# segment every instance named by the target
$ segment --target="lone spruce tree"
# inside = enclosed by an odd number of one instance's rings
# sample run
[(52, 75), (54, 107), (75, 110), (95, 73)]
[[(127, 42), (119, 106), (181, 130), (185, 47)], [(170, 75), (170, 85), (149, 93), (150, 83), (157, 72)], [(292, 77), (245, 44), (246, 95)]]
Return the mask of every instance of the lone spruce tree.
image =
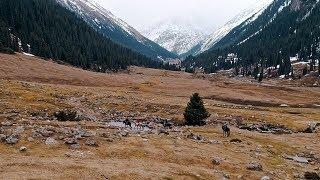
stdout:
[(198, 93), (195, 93), (190, 99), (190, 100), (185, 110), (184, 116), (186, 125), (198, 126), (205, 125), (205, 119), (209, 117), (210, 115), (205, 108), (202, 100)]

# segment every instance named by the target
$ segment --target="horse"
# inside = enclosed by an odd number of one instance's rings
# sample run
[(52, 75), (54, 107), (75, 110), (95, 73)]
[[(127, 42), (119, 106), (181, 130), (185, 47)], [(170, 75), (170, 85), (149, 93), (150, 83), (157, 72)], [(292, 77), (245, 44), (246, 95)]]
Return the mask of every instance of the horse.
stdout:
[(225, 123), (222, 127), (224, 137), (229, 137), (230, 135), (230, 128), (229, 128), (227, 123)]
[(166, 130), (167, 128), (172, 129), (173, 124), (167, 120), (164, 120), (162, 123), (163, 126)]
[(129, 127), (132, 128), (132, 123), (127, 119), (123, 121), (123, 122), (125, 126), (125, 127)]

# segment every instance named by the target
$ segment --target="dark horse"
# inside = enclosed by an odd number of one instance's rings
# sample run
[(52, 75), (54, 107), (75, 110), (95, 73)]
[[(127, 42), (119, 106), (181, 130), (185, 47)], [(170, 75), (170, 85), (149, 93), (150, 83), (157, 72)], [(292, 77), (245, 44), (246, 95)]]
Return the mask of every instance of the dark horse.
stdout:
[(227, 123), (225, 123), (222, 127), (224, 137), (229, 137), (230, 135), (230, 128), (229, 128)]
[(123, 122), (125, 126), (125, 127), (129, 127), (132, 128), (132, 123), (127, 119), (123, 121)]
[(172, 129), (173, 125), (172, 123), (167, 120), (165, 120), (160, 123), (162, 124), (164, 128), (167, 128)]

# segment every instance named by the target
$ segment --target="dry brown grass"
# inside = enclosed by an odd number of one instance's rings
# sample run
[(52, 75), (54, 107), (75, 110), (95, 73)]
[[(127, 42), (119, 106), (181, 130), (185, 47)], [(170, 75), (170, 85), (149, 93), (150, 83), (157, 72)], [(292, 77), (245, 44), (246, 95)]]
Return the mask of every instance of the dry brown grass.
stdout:
[[(281, 85), (271, 80), (261, 84), (245, 79), (230, 79), (219, 75), (199, 77), (185, 73), (132, 67), (129, 72), (124, 72), (116, 74), (105, 74), (90, 72), (19, 54), (13, 56), (0, 54), (0, 122), (7, 120), (9, 114), (13, 114), (10, 119), (18, 123), (29, 124), (47, 124), (55, 126), (63, 125), (72, 127), (77, 123), (67, 123), (30, 120), (30, 113), (43, 111), (51, 114), (58, 109), (69, 108), (81, 109), (86, 112), (104, 120), (105, 116), (97, 113), (100, 109), (140, 113), (141, 116), (159, 116), (182, 121), (182, 114), (191, 94), (198, 91), (205, 99), (206, 106), (212, 115), (209, 119), (211, 123), (232, 120), (236, 117), (241, 117), (245, 122), (281, 124), (297, 131), (306, 127), (309, 121), (320, 122), (320, 109), (312, 106), (320, 103), (320, 88), (302, 87), (297, 87), (291, 84)], [(299, 134), (283, 135), (261, 134), (232, 128), (232, 138), (239, 138), (244, 142), (240, 144), (229, 143), (229, 139), (223, 138), (219, 126), (209, 125), (201, 128), (183, 127), (184, 134), (156, 135), (152, 134), (140, 136), (134, 135), (111, 142), (99, 137), (96, 139), (102, 144), (97, 148), (82, 147), (81, 151), (90, 151), (93, 155), (83, 158), (67, 158), (64, 154), (72, 150), (63, 144), (52, 148), (45, 146), (42, 141), (30, 142), (26, 141), (26, 136), (18, 145), (10, 146), (0, 143), (0, 179), (62, 179), (131, 179), (222, 179), (224, 173), (229, 174), (232, 179), (258, 179), (265, 175), (282, 179), (293, 179), (293, 172), (302, 172), (306, 170), (314, 170), (316, 165), (301, 165), (285, 160), (282, 156), (286, 154), (293, 155), (300, 152), (312, 152), (320, 153), (319, 134)], [(221, 144), (216, 144), (196, 142), (184, 137), (189, 131), (202, 135), (205, 139), (221, 141)], [(116, 130), (106, 129), (102, 124), (91, 122), (80, 122), (88, 129), (111, 133)], [(258, 161), (262, 163), (264, 172), (248, 172), (244, 166), (251, 161)], [(216, 156), (224, 159), (220, 166), (213, 166), (210, 159)], [(16, 150), (21, 146), (27, 146), (29, 150), (24, 155)], [(278, 104), (289, 104), (289, 108), (280, 108)], [(18, 112), (19, 116), (15, 116), (13, 111)]]

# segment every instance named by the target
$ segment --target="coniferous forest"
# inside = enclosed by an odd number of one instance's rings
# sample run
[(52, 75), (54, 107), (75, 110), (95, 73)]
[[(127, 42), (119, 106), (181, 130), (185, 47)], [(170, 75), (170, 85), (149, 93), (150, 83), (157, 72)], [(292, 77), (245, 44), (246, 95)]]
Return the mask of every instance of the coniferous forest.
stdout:
[[(254, 22), (245, 22), (234, 29), (214, 46), (212, 49), (195, 57), (189, 56), (183, 64), (187, 67), (204, 67), (207, 72), (213, 72), (220, 69), (240, 68), (239, 67), (247, 68), (258, 64), (265, 67), (280, 67), (280, 74), (290, 74), (291, 68), (290, 57), (298, 56), (301, 61), (306, 61), (319, 59), (320, 43), (320, 5), (313, 0), (308, 0), (302, 1), (301, 7), (296, 10), (291, 6), (282, 7), (286, 0), (279, 0), (272, 3)], [(235, 53), (239, 56), (239, 61), (233, 64), (223, 61), (229, 53)]]
[(41, 57), (65, 62), (74, 66), (96, 71), (100, 71), (124, 69), (130, 65), (134, 65), (157, 68), (174, 69), (168, 65), (163, 65), (163, 62), (154, 61), (127, 48), (121, 46), (111, 41), (92, 29), (83, 20), (78, 19), (76, 15), (70, 12), (59, 5), (53, 0), (0, 0), (0, 51), (8, 53), (16, 52), (22, 50)]

